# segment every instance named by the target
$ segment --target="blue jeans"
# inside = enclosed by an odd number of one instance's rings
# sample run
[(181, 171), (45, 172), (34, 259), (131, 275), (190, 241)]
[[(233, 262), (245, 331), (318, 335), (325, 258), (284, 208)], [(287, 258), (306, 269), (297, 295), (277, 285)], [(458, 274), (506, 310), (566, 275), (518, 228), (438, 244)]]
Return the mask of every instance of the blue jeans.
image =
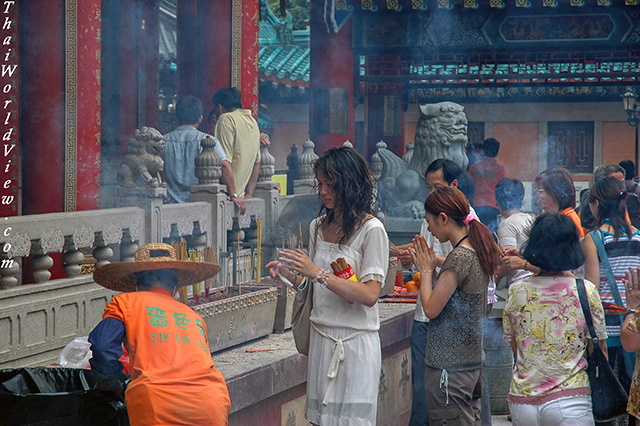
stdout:
[(594, 421), (592, 412), (591, 395), (579, 396), (561, 398), (542, 404), (534, 405), (509, 403), (513, 426), (594, 426)]
[(413, 321), (411, 336), (410, 336), (412, 363), (412, 379), (413, 393), (411, 413), (409, 426), (428, 426), (429, 422), (427, 408), (425, 385), (425, 363), (428, 323), (428, 322)]

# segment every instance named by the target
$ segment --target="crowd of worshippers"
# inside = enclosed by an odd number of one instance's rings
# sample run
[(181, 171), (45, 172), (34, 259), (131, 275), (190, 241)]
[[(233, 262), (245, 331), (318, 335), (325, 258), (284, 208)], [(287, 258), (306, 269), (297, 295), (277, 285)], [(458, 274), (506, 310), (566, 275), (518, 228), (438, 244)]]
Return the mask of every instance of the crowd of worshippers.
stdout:
[[(640, 300), (640, 192), (634, 162), (627, 160), (595, 167), (591, 188), (581, 192), (578, 205), (573, 175), (563, 167), (545, 170), (534, 179), (533, 192), (539, 213), (522, 212), (525, 190), (522, 181), (508, 178), (505, 167), (497, 160), (500, 142), (490, 137), (469, 152), (470, 166), (468, 171), (445, 159), (436, 160), (426, 170), (426, 180), (430, 193), (425, 203), (426, 214), (420, 233), (412, 243), (396, 248), (403, 266), (421, 272), (421, 281), (411, 337), (413, 396), (410, 426), (434, 424), (491, 425), (488, 388), (479, 336), (486, 328), (472, 307), (480, 305), (483, 316), (492, 311), (496, 288), (509, 288), (502, 318), (503, 336), (513, 350), (514, 366), (508, 395), (509, 419), (515, 425), (595, 425), (586, 359), (594, 348), (592, 338), (606, 355), (615, 375), (628, 394), (627, 413), (600, 424), (632, 426), (640, 415), (640, 373), (635, 368), (637, 351), (640, 347), (640, 314), (636, 314)], [(595, 336), (590, 335), (581, 304), (579, 285), (583, 282), (593, 323)], [(463, 266), (454, 266), (452, 256), (462, 257), (467, 251)], [(486, 283), (486, 292), (479, 292), (474, 281)], [(478, 229), (484, 230), (484, 239), (478, 237)], [(496, 244), (499, 251), (498, 260), (493, 254)]]
[[(397, 256), (405, 268), (421, 273), (411, 337), (412, 375), (413, 386), (410, 425), (491, 425), (491, 413), (482, 337), (496, 297), (496, 288), (509, 287), (502, 319), (503, 336), (513, 350), (514, 366), (507, 400), (513, 425), (595, 425), (586, 354), (602, 349), (628, 396), (627, 413), (607, 424), (633, 424), (640, 415), (640, 381), (635, 354), (640, 347), (640, 231), (640, 204), (635, 165), (628, 161), (596, 167), (592, 188), (581, 195), (578, 210), (573, 175), (563, 167), (545, 170), (534, 179), (535, 201), (541, 212), (535, 216), (521, 211), (525, 193), (522, 181), (508, 178), (505, 167), (497, 160), (500, 143), (492, 137), (470, 153), (471, 165), (467, 171), (448, 159), (438, 159), (428, 166), (425, 176), (428, 191), (421, 229), (409, 244), (393, 245), (375, 211), (375, 178), (363, 156), (350, 147), (329, 148), (314, 164), (320, 210), (310, 225), (308, 250), (286, 249), (265, 266), (272, 276), (311, 296), (307, 348), (308, 360), (305, 417), (313, 425), (376, 425), (382, 359), (378, 297), (388, 271), (389, 255)], [(231, 403), (224, 379), (212, 364), (204, 320), (189, 308), (173, 299), (177, 288), (194, 283), (220, 272), (218, 265), (178, 261), (171, 245), (153, 244), (139, 248), (135, 262), (114, 263), (97, 269), (93, 277), (98, 284), (123, 293), (108, 303), (103, 320), (90, 335), (93, 353), (92, 366), (100, 387), (125, 396), (132, 425), (178, 424), (227, 425)], [(223, 179), (237, 208), (244, 209), (244, 197), (252, 195), (259, 156), (260, 133), (250, 111), (243, 109), (236, 89), (222, 89), (212, 98), (218, 112), (210, 115), (223, 164)], [(188, 191), (191, 169), (201, 138), (197, 128), (203, 119), (201, 102), (188, 96), (178, 101), (177, 112), (181, 126), (166, 136), (165, 160), (176, 181), (168, 179), (170, 202), (184, 202)], [(125, 391), (122, 385), (122, 343), (132, 359), (132, 382)], [(199, 401), (200, 392), (208, 392), (214, 411), (184, 401)], [(332, 269), (339, 257), (349, 267), (342, 271)], [(592, 314), (593, 332), (589, 332), (584, 312)], [(186, 337), (182, 340), (167, 339), (170, 333)]]

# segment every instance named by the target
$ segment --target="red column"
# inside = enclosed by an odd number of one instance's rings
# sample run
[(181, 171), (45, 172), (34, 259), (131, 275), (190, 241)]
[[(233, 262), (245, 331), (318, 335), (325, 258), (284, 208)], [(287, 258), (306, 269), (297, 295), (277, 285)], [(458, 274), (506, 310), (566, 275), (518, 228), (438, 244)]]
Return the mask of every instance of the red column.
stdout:
[[(310, 40), (311, 52), (310, 56), (311, 68), (310, 82), (311, 96), (310, 119), (311, 124), (310, 137), (315, 144), (315, 150), (318, 156), (331, 147), (339, 146), (346, 140), (355, 141), (354, 92), (354, 57), (351, 47), (351, 22), (347, 22), (337, 33), (328, 34), (323, 17), (324, 3), (311, 1), (310, 6)], [(341, 89), (346, 91), (348, 101), (346, 105), (334, 100), (342, 95), (338, 93), (329, 93), (326, 89)], [(332, 126), (332, 122), (342, 123), (346, 121), (346, 126)], [(327, 100), (336, 95), (333, 102)]]
[(138, 88), (141, 92), (144, 105), (144, 118), (138, 123), (138, 127), (146, 126), (157, 127), (159, 123), (159, 109), (158, 105), (159, 97), (159, 53), (159, 6), (160, 0), (143, 0), (142, 5), (141, 15), (142, 20), (140, 30), (142, 37), (140, 43), (142, 68), (138, 71), (143, 75), (143, 87)]
[[(235, 52), (233, 53), (239, 55), (241, 65), (239, 88), (242, 94), (243, 107), (247, 109), (251, 109), (255, 118), (257, 119), (258, 113), (258, 72), (259, 66), (258, 62), (259, 56), (259, 19), (260, 9), (259, 0), (246, 0), (241, 2), (242, 4), (241, 41), (239, 46), (233, 45)], [(238, 40), (235, 36), (233, 40)]]
[(219, 0), (215, 2), (204, 0), (178, 0), (178, 56), (178, 96), (197, 95), (203, 103), (205, 116), (213, 108), (211, 97), (219, 88), (233, 86), (238, 88), (242, 93), (244, 107), (252, 109), (257, 116), (258, 90), (258, 60), (259, 44), (258, 40), (259, 8), (259, 0)]
[(129, 141), (138, 125), (137, 69), (138, 65), (136, 58), (138, 57), (138, 28), (140, 24), (139, 14), (133, 0), (120, 0), (119, 26), (120, 48), (118, 60), (119, 64), (119, 109), (118, 118), (119, 127), (116, 134), (119, 138), (119, 152), (121, 157), (126, 154)]
[(0, 122), (0, 131), (3, 149), (0, 164), (0, 217), (14, 216), (19, 213), (18, 175), (19, 141), (19, 78), (20, 74), (18, 57), (18, 8), (17, 3), (4, 5), (0, 10), (0, 40), (2, 40), (2, 47), (0, 51), (0, 62), (2, 66), (2, 72), (0, 76), (0, 87), (2, 88)]
[(20, 72), (23, 83), (21, 87), (21, 104), (29, 108), (22, 107), (20, 119), (20, 130), (22, 153), (23, 211), (25, 215), (63, 211), (65, 115), (64, 103), (65, 95), (65, 0), (33, 0), (19, 3), (22, 34), (20, 50), (21, 59)]
[(159, 12), (159, 0), (120, 0), (119, 17), (119, 34), (120, 40), (119, 63), (119, 94), (120, 98), (119, 109), (119, 149), (121, 157), (125, 155), (131, 137), (136, 129), (145, 126), (157, 127), (159, 122), (158, 95), (159, 58), (158, 54)]
[(178, 97), (189, 95), (194, 95), (200, 98), (203, 104), (205, 116), (212, 109), (211, 98), (217, 89), (231, 85), (231, 18), (232, 0), (220, 0), (215, 2), (199, 0), (177, 0), (177, 49), (178, 83)]
[[(77, 93), (75, 130), (77, 147), (76, 154), (76, 165), (75, 206), (68, 206), (67, 210), (90, 210), (99, 208), (100, 184), (101, 112), (100, 108), (101, 86), (101, 12), (99, 0), (84, 0), (77, 3), (77, 58), (76, 89)], [(68, 156), (65, 161), (73, 161)], [(67, 129), (68, 133), (74, 129)]]

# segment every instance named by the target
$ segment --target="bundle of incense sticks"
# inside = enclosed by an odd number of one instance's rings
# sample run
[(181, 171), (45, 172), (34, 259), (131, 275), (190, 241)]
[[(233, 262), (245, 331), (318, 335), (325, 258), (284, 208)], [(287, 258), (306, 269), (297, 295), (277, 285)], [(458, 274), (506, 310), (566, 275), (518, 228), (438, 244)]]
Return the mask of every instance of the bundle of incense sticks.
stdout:
[[(200, 283), (198, 282), (192, 286), (192, 290), (193, 298), (194, 303), (199, 303), (200, 289)], [(198, 262), (202, 260), (200, 258), (199, 260), (199, 255), (198, 251), (194, 250), (190, 250), (189, 253), (189, 261), (194, 262)]]
[(254, 253), (252, 248), (250, 248), (249, 259), (249, 282), (250, 290), (252, 287), (253, 272), (254, 262)]
[(506, 255), (505, 251), (500, 239), (496, 233), (494, 231), (493, 234), (495, 238), (500, 251), (503, 256)]
[(261, 281), (261, 275), (262, 269), (261, 271), (262, 251), (262, 218), (258, 218), (257, 221), (257, 283), (259, 284)]
[(302, 251), (303, 247), (302, 248), (303, 241), (303, 237), (301, 223), (299, 223), (299, 238), (300, 238), (299, 243), (300, 245), (299, 247)]
[(298, 249), (297, 242), (297, 238), (294, 234), (293, 236), (290, 236), (289, 239), (288, 244), (289, 248), (295, 250), (297, 247)]
[(240, 233), (238, 233), (237, 236), (237, 250), (236, 255), (237, 275), (237, 279), (239, 290), (239, 295), (242, 295), (242, 290), (241, 275), (240, 270), (241, 272), (240, 261)]
[(336, 274), (345, 270), (350, 266), (347, 263), (344, 258), (339, 258), (335, 261), (330, 263), (334, 273)]
[[(201, 285), (205, 282), (199, 282), (194, 285), (193, 291), (194, 297), (194, 301), (196, 304), (199, 303), (200, 299), (200, 293)], [(202, 249), (198, 249), (196, 252), (196, 256), (197, 262), (203, 262), (203, 254)], [(197, 301), (196, 299), (197, 296)]]
[[(188, 258), (186, 241), (182, 237), (180, 239), (171, 243), (175, 250), (178, 260), (187, 260)], [(186, 286), (182, 286), (179, 291), (179, 298), (181, 302), (186, 304), (188, 300), (188, 290)]]
[[(205, 263), (206, 262), (213, 263), (215, 264), (215, 249), (210, 247), (208, 247), (203, 250), (203, 255)], [(205, 298), (209, 298), (211, 285), (213, 280), (213, 278), (208, 278), (205, 282), (204, 286), (205, 290)], [(219, 293), (219, 288), (218, 291)]]

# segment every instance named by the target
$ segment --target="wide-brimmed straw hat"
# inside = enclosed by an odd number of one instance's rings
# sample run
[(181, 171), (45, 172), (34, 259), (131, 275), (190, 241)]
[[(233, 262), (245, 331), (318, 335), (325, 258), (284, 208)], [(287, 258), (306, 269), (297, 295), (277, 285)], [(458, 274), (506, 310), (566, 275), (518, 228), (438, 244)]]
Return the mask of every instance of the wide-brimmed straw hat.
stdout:
[(131, 262), (123, 262), (111, 263), (97, 268), (93, 275), (95, 282), (103, 287), (120, 292), (127, 292), (136, 291), (136, 285), (138, 278), (142, 273), (156, 270), (167, 269), (172, 270), (176, 273), (178, 282), (177, 287), (192, 285), (216, 275), (220, 270), (220, 266), (207, 262), (201, 262), (181, 261), (177, 259), (176, 251), (171, 245), (163, 243), (150, 243), (139, 248), (135, 254), (135, 260)]

